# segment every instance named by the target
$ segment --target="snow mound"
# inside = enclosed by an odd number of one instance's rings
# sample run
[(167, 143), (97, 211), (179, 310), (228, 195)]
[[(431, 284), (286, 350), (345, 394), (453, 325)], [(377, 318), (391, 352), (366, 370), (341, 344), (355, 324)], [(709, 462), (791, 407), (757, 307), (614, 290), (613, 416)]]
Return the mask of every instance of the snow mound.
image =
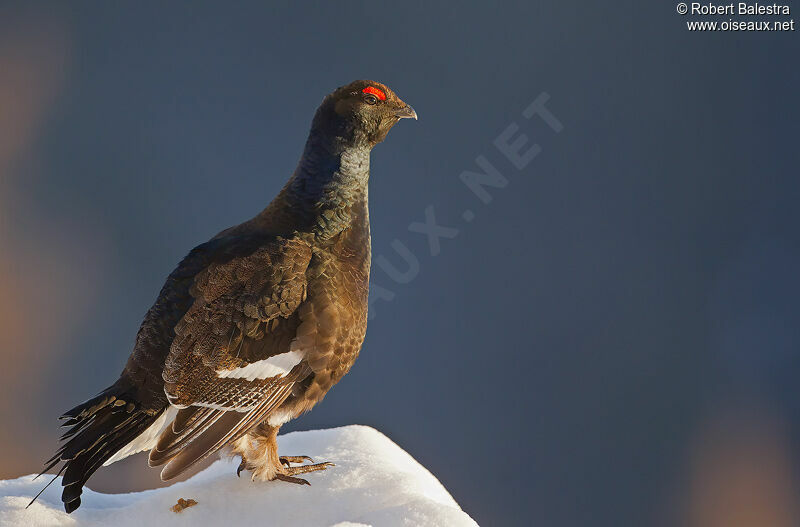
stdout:
[[(247, 471), (238, 479), (235, 473), (239, 458), (220, 460), (188, 480), (165, 488), (126, 494), (102, 494), (84, 488), (81, 507), (71, 515), (64, 513), (60, 499), (60, 477), (29, 509), (24, 508), (48, 479), (27, 476), (0, 482), (0, 526), (127, 526), (140, 527), (226, 525), (283, 525), (325, 527), (404, 526), (473, 526), (477, 525), (459, 506), (437, 479), (407, 453), (377, 430), (364, 426), (348, 426), (334, 429), (291, 433), (278, 438), (279, 452), (284, 455), (309, 455), (316, 461), (331, 461), (337, 465), (326, 470), (303, 475), (312, 486), (290, 484), (283, 482), (252, 482)], [(197, 504), (177, 513), (170, 510), (180, 498), (197, 500)]]

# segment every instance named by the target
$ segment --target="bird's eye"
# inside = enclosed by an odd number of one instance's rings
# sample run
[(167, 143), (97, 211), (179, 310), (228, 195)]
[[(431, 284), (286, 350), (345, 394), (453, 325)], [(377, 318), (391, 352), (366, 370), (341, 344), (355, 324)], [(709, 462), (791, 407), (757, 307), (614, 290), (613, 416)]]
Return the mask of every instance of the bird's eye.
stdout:
[(371, 105), (375, 105), (378, 101), (377, 97), (373, 95), (369, 94), (368, 94), (364, 97), (364, 100), (367, 104)]

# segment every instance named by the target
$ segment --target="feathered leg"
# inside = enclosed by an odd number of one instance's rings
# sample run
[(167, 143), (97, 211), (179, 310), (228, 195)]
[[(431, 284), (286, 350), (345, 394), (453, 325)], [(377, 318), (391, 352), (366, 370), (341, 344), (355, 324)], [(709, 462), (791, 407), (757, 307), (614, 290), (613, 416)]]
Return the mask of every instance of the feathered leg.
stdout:
[(299, 484), (310, 484), (306, 479), (293, 477), (297, 475), (325, 469), (335, 464), (326, 462), (293, 467), (289, 464), (313, 460), (307, 456), (279, 456), (277, 449), (277, 438), (279, 427), (273, 427), (266, 424), (260, 424), (234, 443), (232, 447), (233, 454), (241, 456), (242, 460), (237, 470), (237, 476), (244, 470), (252, 471), (252, 480), (266, 481), (279, 480)]

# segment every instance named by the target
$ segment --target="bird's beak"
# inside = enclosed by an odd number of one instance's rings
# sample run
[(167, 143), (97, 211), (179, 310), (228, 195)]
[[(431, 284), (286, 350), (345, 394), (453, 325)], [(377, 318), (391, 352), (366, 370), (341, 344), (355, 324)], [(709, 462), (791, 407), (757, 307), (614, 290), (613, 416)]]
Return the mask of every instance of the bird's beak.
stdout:
[(418, 119), (417, 114), (411, 106), (407, 105), (406, 106), (395, 111), (394, 115), (400, 119), (407, 118), (412, 118), (416, 121)]

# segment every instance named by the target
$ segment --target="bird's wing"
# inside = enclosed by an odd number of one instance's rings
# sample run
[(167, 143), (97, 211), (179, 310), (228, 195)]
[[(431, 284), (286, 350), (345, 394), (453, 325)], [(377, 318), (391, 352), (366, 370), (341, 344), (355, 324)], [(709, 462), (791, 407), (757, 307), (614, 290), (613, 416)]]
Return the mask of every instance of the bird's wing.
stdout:
[(248, 429), (262, 421), (290, 395), (295, 384), (306, 378), (311, 372), (296, 338), (300, 322), (300, 308), (306, 301), (306, 271), (311, 258), (311, 248), (306, 242), (295, 239), (276, 238), (258, 245), (251, 251), (212, 264), (196, 275), (190, 291), (195, 301), (175, 328), (175, 337), (163, 371), (164, 387), (169, 402), (180, 409), (174, 421), (162, 434), (150, 455), (150, 465), (167, 464), (162, 471), (162, 479), (173, 478), (196, 462), (244, 434)]

